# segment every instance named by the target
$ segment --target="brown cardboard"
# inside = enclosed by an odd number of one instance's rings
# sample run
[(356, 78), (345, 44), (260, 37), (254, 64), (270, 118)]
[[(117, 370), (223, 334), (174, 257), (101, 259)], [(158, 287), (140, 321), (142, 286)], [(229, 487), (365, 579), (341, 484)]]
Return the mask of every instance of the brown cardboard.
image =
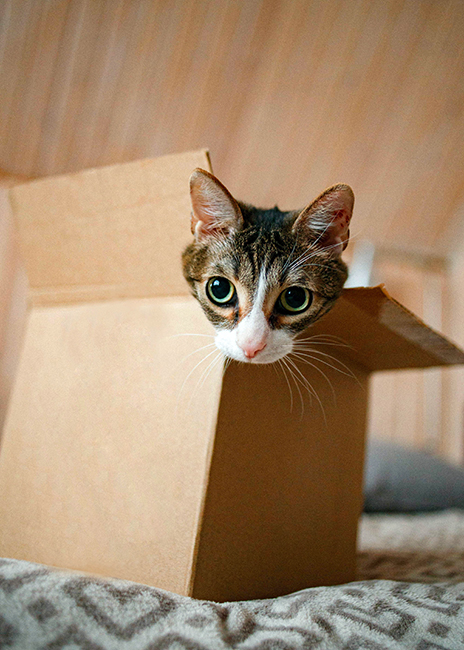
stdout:
[(329, 317), (318, 322), (308, 332), (312, 334), (328, 334), (337, 336), (348, 346), (343, 350), (349, 357), (373, 371), (407, 368), (424, 368), (464, 363), (464, 353), (442, 335), (436, 332), (390, 296), (386, 289), (382, 285), (377, 287), (345, 289), (340, 299), (330, 313)]
[(21, 346), (27, 299), (27, 280), (19, 258), (11, 216), (7, 188), (12, 186), (16, 182), (24, 182), (25, 179), (4, 175), (0, 174), (0, 440), (8, 401), (12, 386)]
[(25, 342), (0, 454), (0, 554), (9, 557), (21, 557), (49, 564), (133, 579), (187, 594), (196, 532), (198, 526), (220, 390), (220, 368), (206, 379), (199, 399), (191, 399), (199, 374), (180, 389), (191, 367), (181, 360), (209, 339), (175, 336), (182, 331), (211, 332), (202, 314), (188, 298), (155, 298), (35, 308), (30, 311)]
[[(217, 600), (271, 597), (311, 586), (354, 580), (357, 520), (362, 506), (362, 470), (369, 373), (377, 369), (463, 363), (464, 354), (394, 302), (382, 288), (346, 290), (335, 308), (307, 334), (334, 334), (348, 345), (317, 348), (337, 357), (336, 369), (297, 364), (301, 375), (289, 379), (278, 365), (251, 366), (234, 363), (225, 368), (212, 343), (213, 331), (197, 304), (188, 294), (180, 272), (180, 250), (189, 237), (188, 175), (195, 166), (209, 167), (205, 151), (96, 170), (32, 183), (12, 190), (12, 205), (31, 286), (31, 303), (20, 364), (0, 451), (0, 555), (143, 582), (186, 595)], [(316, 388), (318, 396), (311, 399), (305, 381)]]
[(294, 386), (294, 404), (291, 412), (289, 393), (283, 375), (272, 366), (246, 366), (234, 364), (228, 368), (224, 378), (209, 479), (192, 588), (192, 596), (217, 600), (270, 597), (310, 586), (335, 584), (352, 581), (355, 575), (357, 521), (362, 507), (362, 473), (368, 372), (353, 364), (357, 379), (338, 373), (327, 373), (337, 394), (335, 403), (330, 387), (312, 367), (298, 366), (303, 375), (317, 389), (324, 411), (313, 397), (312, 405), (304, 388), (300, 386), (303, 404)]
[(17, 186), (10, 190), (11, 203), (19, 234), (22, 256), (25, 261), (30, 285), (30, 299), (33, 305), (156, 295), (188, 295), (188, 289), (181, 272), (177, 254), (191, 239), (188, 221), (190, 202), (185, 182), (194, 167), (210, 168), (208, 154), (205, 150), (89, 170), (75, 174), (46, 178)]

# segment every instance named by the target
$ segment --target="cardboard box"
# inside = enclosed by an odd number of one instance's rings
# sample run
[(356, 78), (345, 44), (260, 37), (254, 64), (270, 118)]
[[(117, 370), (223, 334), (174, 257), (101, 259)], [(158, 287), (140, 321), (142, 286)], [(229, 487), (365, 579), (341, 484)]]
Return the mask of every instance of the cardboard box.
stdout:
[[(369, 373), (376, 370), (464, 363), (464, 354), (391, 299), (382, 288), (346, 290), (334, 309), (307, 333), (341, 337), (347, 346), (317, 347), (338, 360), (320, 356), (339, 369), (297, 364), (301, 376), (286, 378), (278, 365), (224, 365), (212, 346), (212, 329), (197, 303), (190, 296), (181, 273), (180, 252), (190, 239), (188, 178), (194, 167), (210, 168), (206, 151), (202, 151), (104, 168), (33, 182), (10, 190), (11, 205), (30, 282), (30, 306), (23, 349), (0, 451), (0, 555), (138, 581), (182, 594), (219, 601), (277, 596), (310, 586), (342, 583), (354, 579), (357, 523), (362, 504), (362, 474)], [(317, 390), (318, 398), (310, 398), (307, 381)]]

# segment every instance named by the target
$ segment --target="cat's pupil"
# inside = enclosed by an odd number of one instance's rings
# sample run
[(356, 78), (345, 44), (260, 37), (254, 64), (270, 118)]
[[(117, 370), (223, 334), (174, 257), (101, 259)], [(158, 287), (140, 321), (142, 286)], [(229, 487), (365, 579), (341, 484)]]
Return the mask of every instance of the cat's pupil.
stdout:
[(226, 298), (230, 292), (230, 282), (225, 279), (221, 278), (215, 278), (211, 284), (211, 290), (213, 294), (217, 299), (222, 300)]
[(312, 296), (307, 288), (296, 286), (292, 286), (285, 290), (281, 295), (280, 302), (284, 309), (289, 312), (300, 312), (306, 310), (310, 305)]
[(304, 289), (297, 287), (292, 287), (286, 290), (285, 295), (286, 302), (291, 308), (297, 309), (301, 307), (304, 303), (306, 299), (306, 295)]
[(221, 277), (214, 277), (209, 280), (207, 286), (207, 292), (208, 296), (213, 302), (221, 304), (229, 303), (233, 299), (235, 292), (234, 286), (228, 279)]

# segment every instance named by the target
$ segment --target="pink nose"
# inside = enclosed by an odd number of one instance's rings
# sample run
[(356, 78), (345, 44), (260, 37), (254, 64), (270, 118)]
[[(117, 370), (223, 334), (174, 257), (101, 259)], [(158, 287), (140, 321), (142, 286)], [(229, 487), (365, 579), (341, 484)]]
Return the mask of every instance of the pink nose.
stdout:
[(255, 358), (257, 354), (266, 347), (266, 342), (259, 342), (253, 344), (251, 343), (240, 346), (242, 349), (246, 357), (249, 359)]

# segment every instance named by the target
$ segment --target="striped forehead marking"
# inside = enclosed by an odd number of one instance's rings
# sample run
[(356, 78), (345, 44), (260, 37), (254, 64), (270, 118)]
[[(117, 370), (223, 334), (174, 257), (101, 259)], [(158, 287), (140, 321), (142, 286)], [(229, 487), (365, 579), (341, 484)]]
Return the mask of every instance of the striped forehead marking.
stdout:
[(262, 310), (264, 305), (265, 300), (267, 291), (267, 274), (265, 269), (263, 268), (260, 273), (258, 280), (257, 286), (253, 303), (253, 309), (257, 309)]
[(250, 287), (248, 283), (246, 285), (239, 282), (236, 285), (239, 302), (239, 308), (238, 319), (239, 321), (251, 314), (263, 311), (263, 307), (266, 299), (267, 289), (267, 282), (266, 271), (262, 269), (258, 278), (258, 280), (254, 287)]

